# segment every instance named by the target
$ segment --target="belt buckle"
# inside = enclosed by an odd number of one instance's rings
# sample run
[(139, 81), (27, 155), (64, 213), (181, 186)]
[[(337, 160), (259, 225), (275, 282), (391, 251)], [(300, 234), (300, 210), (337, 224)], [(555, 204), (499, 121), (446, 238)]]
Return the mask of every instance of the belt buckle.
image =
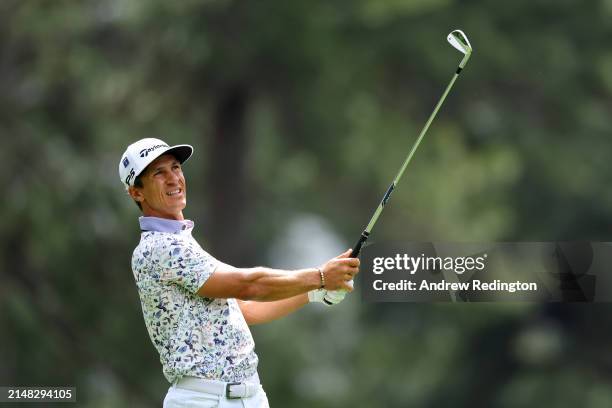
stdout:
[(236, 397), (230, 396), (230, 387), (234, 385), (238, 385), (243, 384), (240, 382), (229, 382), (231, 383), (226, 383), (226, 388), (225, 397), (228, 399), (239, 399), (243, 397), (237, 396)]

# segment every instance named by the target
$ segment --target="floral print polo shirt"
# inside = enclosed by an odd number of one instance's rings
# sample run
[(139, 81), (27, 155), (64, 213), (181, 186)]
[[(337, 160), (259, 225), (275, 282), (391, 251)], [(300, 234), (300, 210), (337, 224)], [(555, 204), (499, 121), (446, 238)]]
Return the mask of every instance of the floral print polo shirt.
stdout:
[(158, 352), (166, 379), (172, 384), (185, 375), (229, 382), (244, 381), (257, 373), (258, 358), (254, 351), (254, 341), (236, 299), (216, 299), (199, 296), (195, 294), (217, 268), (219, 261), (202, 249), (191, 234), (194, 224), (189, 220), (181, 221), (150, 217), (140, 217), (141, 239), (133, 254), (132, 269), (139, 293), (144, 319), (150, 338)]

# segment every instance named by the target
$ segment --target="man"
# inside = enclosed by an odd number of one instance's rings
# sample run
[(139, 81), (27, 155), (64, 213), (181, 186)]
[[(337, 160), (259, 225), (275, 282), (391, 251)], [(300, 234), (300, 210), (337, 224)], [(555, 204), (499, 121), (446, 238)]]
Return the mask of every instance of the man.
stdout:
[(186, 182), (180, 166), (192, 155), (193, 149), (190, 145), (171, 146), (158, 139), (147, 138), (130, 145), (123, 155), (119, 164), (120, 179), (144, 215), (140, 217), (141, 239), (133, 254), (132, 267), (139, 292), (145, 323), (150, 337), (160, 356), (164, 375), (171, 384), (164, 402), (164, 407), (268, 407), (267, 397), (260, 384), (257, 371), (258, 358), (254, 351), (254, 342), (247, 325), (267, 322), (284, 316), (311, 302), (321, 302), (325, 294), (337, 304), (352, 287), (350, 282), (358, 271), (359, 259), (348, 258), (351, 249), (318, 267), (294, 271), (276, 270), (262, 267), (237, 268), (219, 261), (202, 249), (192, 236), (193, 222), (184, 219), (182, 210), (186, 207)]

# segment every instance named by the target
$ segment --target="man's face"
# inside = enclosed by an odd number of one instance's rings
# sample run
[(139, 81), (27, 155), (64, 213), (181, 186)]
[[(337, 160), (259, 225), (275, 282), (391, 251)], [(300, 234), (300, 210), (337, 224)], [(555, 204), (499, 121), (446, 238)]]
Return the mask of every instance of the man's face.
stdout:
[(162, 218), (182, 220), (183, 216), (182, 211), (186, 205), (186, 190), (185, 179), (179, 162), (173, 155), (167, 154), (161, 156), (152, 162), (140, 176), (144, 188), (132, 187), (133, 195), (131, 192), (132, 197), (141, 203), (144, 216), (154, 216)]

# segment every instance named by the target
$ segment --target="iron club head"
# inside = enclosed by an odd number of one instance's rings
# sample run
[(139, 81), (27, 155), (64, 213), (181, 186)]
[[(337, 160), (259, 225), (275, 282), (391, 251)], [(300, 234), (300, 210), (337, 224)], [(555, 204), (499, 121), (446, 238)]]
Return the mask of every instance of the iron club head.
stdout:
[(457, 29), (448, 34), (447, 39), (450, 44), (464, 55), (464, 57), (460, 64), (460, 67), (463, 68), (467, 62), (472, 52), (472, 47), (467, 37), (463, 31)]
[(473, 51), (470, 43), (463, 31), (459, 30), (455, 30), (448, 34), (447, 39), (452, 46), (464, 54), (469, 54)]

